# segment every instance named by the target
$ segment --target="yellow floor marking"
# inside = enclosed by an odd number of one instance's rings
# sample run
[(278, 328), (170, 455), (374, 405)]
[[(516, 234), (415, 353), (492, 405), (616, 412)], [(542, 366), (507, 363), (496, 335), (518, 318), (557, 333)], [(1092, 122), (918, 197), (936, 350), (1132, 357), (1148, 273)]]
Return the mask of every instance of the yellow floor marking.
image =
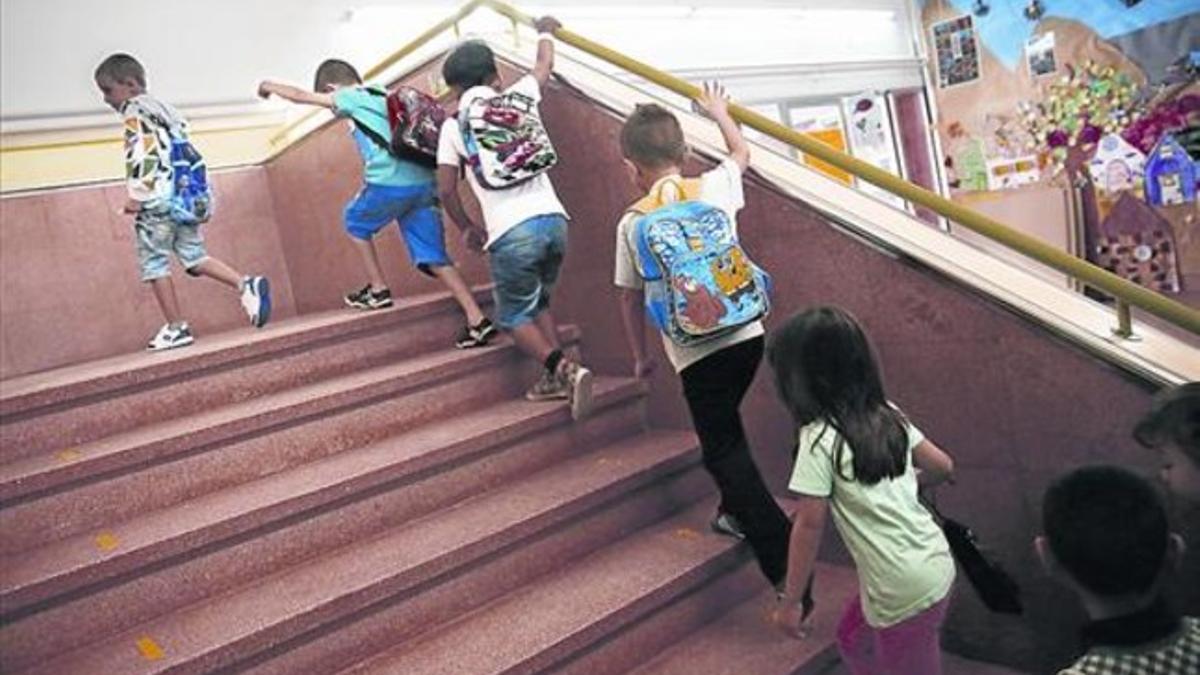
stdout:
[(83, 455), (78, 449), (69, 448), (56, 453), (56, 459), (61, 463), (68, 463), (77, 461), (83, 457)]
[(118, 538), (112, 533), (106, 531), (98, 534), (94, 539), (94, 543), (99, 550), (106, 552), (111, 551), (118, 547), (120, 543)]
[(699, 538), (700, 534), (697, 530), (685, 527), (683, 528), (679, 528), (674, 531), (675, 536), (682, 539), (695, 539)]
[(136, 645), (139, 652), (146, 660), (153, 661), (162, 659), (165, 654), (159, 645), (149, 636), (143, 636), (136, 641)]

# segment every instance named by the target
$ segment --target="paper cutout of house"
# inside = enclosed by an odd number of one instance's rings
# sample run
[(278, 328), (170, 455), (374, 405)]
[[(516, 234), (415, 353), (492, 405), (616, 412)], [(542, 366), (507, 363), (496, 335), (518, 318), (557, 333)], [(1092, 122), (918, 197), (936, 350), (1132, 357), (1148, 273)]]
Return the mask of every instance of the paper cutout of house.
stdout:
[(1126, 190), (1137, 190), (1143, 185), (1146, 157), (1140, 151), (1116, 134), (1108, 134), (1100, 140), (1095, 154), (1088, 165), (1092, 181), (1098, 190), (1111, 194)]

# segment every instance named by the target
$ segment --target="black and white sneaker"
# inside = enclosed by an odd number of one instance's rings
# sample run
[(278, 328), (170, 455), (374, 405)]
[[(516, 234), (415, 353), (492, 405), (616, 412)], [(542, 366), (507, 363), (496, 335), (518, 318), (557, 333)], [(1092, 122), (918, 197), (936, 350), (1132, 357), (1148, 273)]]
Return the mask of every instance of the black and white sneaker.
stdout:
[(170, 323), (164, 324), (147, 345), (147, 351), (162, 351), (189, 345), (194, 342), (194, 338), (186, 321), (174, 327)]
[(347, 306), (364, 310), (383, 309), (393, 306), (392, 293), (386, 288), (374, 292), (370, 283), (368, 285), (343, 297)]
[(485, 317), (479, 323), (474, 326), (464, 325), (457, 334), (456, 339), (455, 346), (460, 349), (464, 349), (485, 346), (499, 332), (489, 319)]
[(711, 529), (716, 533), (744, 540), (745, 536), (740, 524), (734, 516), (724, 512), (719, 511), (710, 522)]
[(245, 277), (242, 284), (240, 301), (252, 325), (260, 329), (269, 321), (272, 307), (269, 281), (265, 276)]

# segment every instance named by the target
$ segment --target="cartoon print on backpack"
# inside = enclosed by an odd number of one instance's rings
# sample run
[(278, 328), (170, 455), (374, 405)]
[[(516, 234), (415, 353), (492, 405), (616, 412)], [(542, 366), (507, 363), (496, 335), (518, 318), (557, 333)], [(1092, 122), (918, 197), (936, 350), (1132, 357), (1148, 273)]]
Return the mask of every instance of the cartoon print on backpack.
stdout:
[(728, 311), (722, 300), (696, 279), (689, 277), (676, 277), (673, 281), (673, 285), (682, 301), (682, 308), (678, 310), (679, 318), (694, 329), (705, 330), (715, 327)]
[(544, 172), (557, 163), (557, 155), (537, 114), (536, 101), (515, 91), (502, 95), (490, 98), (476, 98), (465, 107), (465, 123), (463, 127), (463, 138), (470, 165), (480, 186), (490, 189), (502, 189), (518, 184)]

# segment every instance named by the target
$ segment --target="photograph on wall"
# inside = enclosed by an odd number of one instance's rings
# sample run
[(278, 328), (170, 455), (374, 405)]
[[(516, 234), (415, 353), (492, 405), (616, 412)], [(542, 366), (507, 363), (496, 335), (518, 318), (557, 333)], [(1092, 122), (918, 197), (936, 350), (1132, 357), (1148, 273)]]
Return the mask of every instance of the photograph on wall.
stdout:
[(973, 18), (970, 14), (933, 24), (931, 28), (937, 63), (939, 88), (947, 88), (979, 80), (981, 59), (979, 52), (979, 43), (973, 22)]
[(1054, 32), (1048, 32), (1041, 35), (1032, 37), (1026, 45), (1026, 57), (1031, 77), (1036, 78), (1052, 74), (1058, 70), (1054, 53), (1055, 41)]
[[(848, 147), (839, 109), (837, 105), (824, 105), (820, 106), (792, 107), (788, 110), (791, 126), (798, 131), (842, 152), (846, 152)], [(854, 179), (852, 175), (830, 164), (806, 154), (802, 154), (802, 163), (846, 185), (854, 185)]]
[[(899, 163), (887, 103), (883, 95), (877, 92), (865, 92), (858, 95), (846, 97), (841, 100), (843, 117), (846, 121), (850, 149), (852, 155), (896, 176), (900, 175)], [(860, 189), (883, 201), (899, 208), (904, 208), (904, 200), (889, 192), (866, 182), (859, 182)]]

